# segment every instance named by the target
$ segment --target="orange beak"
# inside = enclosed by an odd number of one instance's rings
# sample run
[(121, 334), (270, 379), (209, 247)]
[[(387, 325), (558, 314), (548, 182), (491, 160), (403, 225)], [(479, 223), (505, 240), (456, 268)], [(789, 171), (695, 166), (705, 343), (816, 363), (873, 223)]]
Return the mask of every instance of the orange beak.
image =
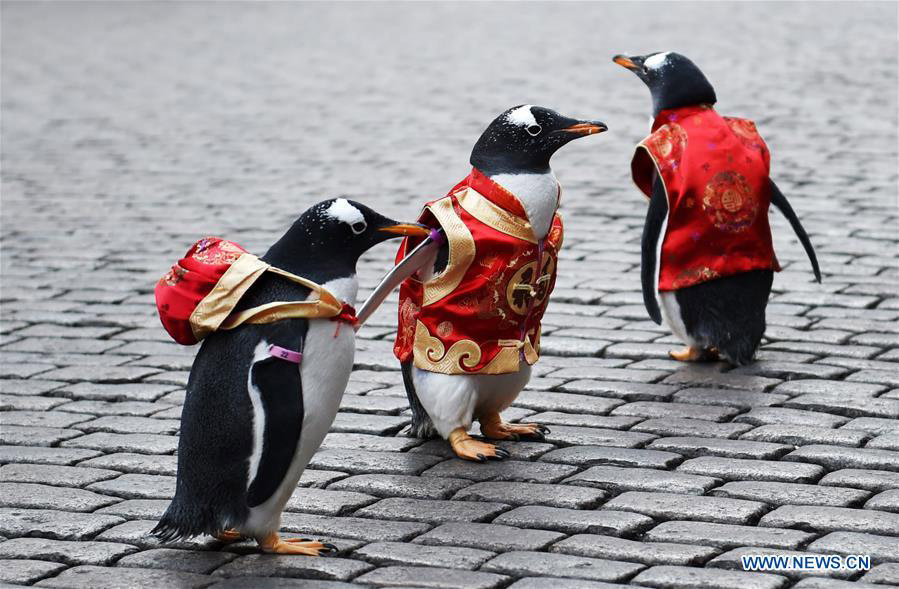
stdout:
[(621, 66), (634, 71), (641, 69), (630, 58), (624, 55), (617, 55), (613, 57), (613, 62)]
[(560, 130), (562, 131), (579, 135), (584, 136), (603, 132), (609, 129), (604, 123), (597, 121), (593, 122), (581, 122)]
[(384, 232), (398, 235), (409, 236), (424, 237), (430, 235), (431, 228), (426, 226), (415, 223), (403, 223), (399, 224), (391, 225), (379, 228), (378, 230)]

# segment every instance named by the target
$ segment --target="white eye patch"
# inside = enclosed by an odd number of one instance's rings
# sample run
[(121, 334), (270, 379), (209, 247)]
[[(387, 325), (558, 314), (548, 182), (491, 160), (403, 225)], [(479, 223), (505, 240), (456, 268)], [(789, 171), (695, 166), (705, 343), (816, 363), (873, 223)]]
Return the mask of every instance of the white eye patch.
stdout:
[[(353, 229), (354, 233), (360, 233), (365, 230), (366, 224), (363, 214), (355, 207), (349, 203), (346, 199), (338, 198), (323, 212), (325, 214), (335, 219), (348, 224)], [(356, 227), (360, 227), (360, 223), (362, 227), (362, 231), (356, 231)]]
[(531, 110), (532, 105), (524, 105), (510, 111), (506, 116), (506, 120), (510, 123), (525, 127), (540, 126), (536, 120)]
[(666, 63), (667, 57), (670, 52), (664, 52), (655, 54), (646, 59), (644, 63), (645, 67), (649, 69), (657, 69), (661, 67)]

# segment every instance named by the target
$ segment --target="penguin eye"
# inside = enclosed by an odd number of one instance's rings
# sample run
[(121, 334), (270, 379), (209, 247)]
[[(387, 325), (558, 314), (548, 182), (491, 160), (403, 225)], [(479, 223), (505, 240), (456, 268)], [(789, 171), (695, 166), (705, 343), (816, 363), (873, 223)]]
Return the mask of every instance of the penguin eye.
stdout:
[(351, 229), (356, 236), (364, 232), (367, 228), (367, 224), (363, 221), (359, 221), (351, 224)]
[(526, 129), (527, 133), (532, 136), (538, 136), (542, 131), (542, 127), (538, 124), (527, 125)]

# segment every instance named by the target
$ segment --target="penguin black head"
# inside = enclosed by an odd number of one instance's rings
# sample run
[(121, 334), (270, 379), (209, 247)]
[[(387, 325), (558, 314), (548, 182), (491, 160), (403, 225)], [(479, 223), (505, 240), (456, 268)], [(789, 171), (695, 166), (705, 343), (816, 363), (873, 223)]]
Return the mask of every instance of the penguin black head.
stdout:
[(503, 173), (544, 173), (549, 171), (549, 160), (558, 149), (573, 139), (605, 131), (607, 127), (603, 122), (572, 119), (547, 108), (529, 105), (520, 105), (507, 110), (497, 117), (486, 129), (476, 143), (471, 154), (470, 163), (488, 176)]
[[(285, 234), (262, 258), (270, 264), (301, 275), (305, 272), (309, 274), (311, 268), (318, 268), (328, 275), (334, 270), (338, 276), (342, 273), (353, 274), (359, 257), (368, 249), (388, 239), (404, 236), (427, 236), (431, 228), (415, 223), (402, 223), (384, 216), (360, 203), (342, 198), (337, 198), (319, 202), (303, 213)], [(317, 277), (323, 272), (313, 272)]]
[(614, 62), (632, 71), (649, 87), (653, 102), (653, 118), (663, 110), (703, 104), (713, 104), (717, 101), (714, 89), (700, 69), (690, 59), (678, 53), (669, 51), (653, 53), (641, 56), (616, 55), (613, 59)]

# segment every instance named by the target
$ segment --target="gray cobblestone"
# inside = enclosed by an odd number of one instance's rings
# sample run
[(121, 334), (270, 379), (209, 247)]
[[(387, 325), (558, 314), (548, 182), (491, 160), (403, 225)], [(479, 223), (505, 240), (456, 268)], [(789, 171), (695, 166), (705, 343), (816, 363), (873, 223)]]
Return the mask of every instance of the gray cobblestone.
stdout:
[(450, 589), (463, 587), (473, 589), (497, 589), (505, 584), (508, 578), (504, 575), (439, 568), (401, 566), (403, 567), (386, 567), (374, 570), (355, 579), (357, 583), (367, 584), (378, 587), (408, 587), (413, 586), (428, 589)]
[(490, 519), (507, 509), (508, 505), (500, 503), (412, 499), (408, 498), (384, 498), (374, 504), (356, 511), (356, 516), (384, 519), (393, 518), (402, 520), (435, 523), (457, 522), (461, 521), (470, 522), (482, 522)]
[(895, 451), (899, 451), (899, 432), (892, 432), (894, 433), (885, 434), (878, 436), (868, 441), (865, 447)]
[(862, 581), (887, 586), (894, 586), (899, 585), (899, 566), (895, 563), (886, 563), (874, 567), (861, 578)]
[(0, 543), (0, 559), (29, 559), (49, 561), (58, 561), (67, 565), (109, 565), (124, 556), (136, 551), (136, 547), (124, 544), (105, 542), (79, 542), (51, 540), (43, 538), (16, 538)]
[(817, 485), (812, 485), (775, 482), (733, 481), (712, 490), (711, 494), (718, 496), (759, 501), (775, 505), (816, 505), (842, 507), (858, 507), (870, 496), (869, 492), (861, 490), (836, 487), (824, 487)]
[(782, 576), (763, 573), (755, 573), (669, 566), (662, 565), (653, 567), (644, 571), (632, 580), (633, 584), (661, 589), (688, 589), (692, 588), (713, 589), (731, 589), (735, 587), (751, 587), (755, 589), (782, 589), (788, 585), (788, 580)]
[(819, 413), (797, 409), (764, 407), (753, 409), (747, 413), (737, 416), (734, 421), (747, 423), (758, 426), (776, 424), (834, 428), (848, 422), (848, 418), (826, 413)]
[(210, 551), (196, 552), (181, 550), (160, 548), (144, 551), (130, 556), (126, 556), (117, 562), (117, 566), (122, 567), (171, 570), (199, 574), (208, 574), (237, 557), (237, 555), (225, 552), (216, 552)]
[(55, 563), (36, 560), (0, 560), (0, 582), (5, 582), (28, 585), (54, 574), (64, 569), (66, 566)]
[(600, 510), (586, 511), (538, 506), (526, 506), (516, 508), (501, 515), (494, 519), (494, 523), (515, 526), (550, 530), (568, 533), (586, 533), (629, 537), (648, 527), (652, 522), (651, 518), (638, 514), (625, 512)]
[(754, 522), (765, 511), (764, 504), (758, 502), (705, 496), (696, 496), (662, 493), (626, 492), (606, 503), (603, 509), (637, 512), (662, 520), (687, 519), (720, 523), (742, 524)]
[(7, 464), (0, 467), (0, 481), (14, 483), (36, 483), (57, 486), (65, 486), (82, 487), (89, 484), (118, 476), (117, 472), (111, 470), (53, 465), (32, 464), (26, 463), (24, 464)]
[(548, 442), (563, 445), (591, 445), (631, 448), (642, 447), (656, 436), (631, 431), (627, 432), (588, 427), (555, 426), (546, 438)]
[(0, 444), (21, 445), (53, 446), (63, 441), (81, 436), (82, 432), (72, 429), (52, 428), (8, 425), (4, 425), (0, 433)]
[(98, 456), (100, 452), (92, 450), (68, 448), (46, 447), (4, 446), (0, 446), (0, 462), (9, 463), (26, 463), (71, 465), (83, 460)]
[(579, 533), (553, 545), (550, 551), (588, 557), (635, 562), (651, 565), (659, 564), (680, 565), (700, 565), (720, 552), (717, 548), (684, 544), (653, 542), (642, 542), (613, 537)]
[[(650, 448), (675, 452), (685, 457), (694, 458), (701, 456), (711, 455), (729, 458), (766, 460), (775, 459), (789, 452), (792, 447), (781, 444), (750, 442), (739, 440), (700, 438), (680, 437), (655, 439), (649, 446)], [(745, 438), (747, 433), (740, 437)]]
[(862, 554), (869, 555), (875, 563), (891, 561), (899, 561), (899, 538), (854, 532), (831, 532), (809, 544), (808, 549), (820, 552), (833, 554), (852, 555)]
[(552, 451), (540, 457), (540, 461), (569, 464), (580, 466), (591, 466), (602, 465), (665, 469), (675, 467), (682, 459), (679, 454), (654, 450), (647, 450), (594, 446), (573, 446)]
[(643, 539), (654, 542), (669, 542), (705, 545), (728, 549), (743, 546), (754, 546), (774, 548), (795, 549), (806, 544), (815, 538), (815, 534), (797, 530), (768, 528), (690, 521), (667, 521), (656, 526), (645, 534)]
[(741, 423), (718, 423), (696, 419), (674, 418), (663, 418), (659, 419), (649, 419), (633, 427), (632, 431), (646, 432), (660, 436), (679, 437), (734, 438), (753, 428), (749, 425)]
[(608, 495), (601, 491), (579, 487), (575, 487), (564, 485), (547, 485), (530, 483), (496, 482), (485, 482), (476, 484), (460, 491), (454, 496), (455, 500), (496, 502), (512, 505), (544, 505), (554, 507), (581, 509), (590, 509), (598, 506)]
[(485, 463), (476, 463), (464, 462), (457, 459), (451, 459), (435, 466), (424, 472), (424, 476), (458, 478), (464, 478), (479, 482), (492, 481), (514, 481), (540, 483), (554, 483), (574, 473), (577, 469), (573, 466), (554, 464), (525, 462), (512, 460), (492, 461)]
[(128, 499), (169, 499), (174, 496), (175, 482), (175, 477), (144, 474), (124, 474), (117, 478), (92, 484), (87, 488), (93, 491)]
[(815, 482), (823, 476), (825, 471), (821, 466), (810, 464), (791, 464), (773, 461), (735, 459), (710, 456), (690, 459), (681, 464), (677, 470), (684, 473), (715, 477), (727, 480), (760, 480), (802, 483)]
[(899, 535), (899, 514), (890, 513), (865, 509), (854, 509), (838, 507), (804, 506), (782, 506), (765, 515), (760, 521), (758, 525), (768, 527), (785, 527), (826, 532), (839, 530), (888, 535)]
[(551, 575), (605, 581), (622, 581), (626, 580), (645, 567), (637, 564), (559, 554), (553, 554), (521, 551), (523, 552), (508, 552), (497, 556), (482, 566), (482, 570), (518, 576), (535, 575)]
[(68, 441), (62, 442), (61, 446), (68, 447), (95, 449), (108, 453), (119, 452), (132, 452), (142, 454), (171, 454), (177, 449), (177, 438), (173, 436), (165, 436), (150, 434), (129, 434), (95, 433), (82, 436)]
[(873, 470), (855, 469), (843, 469), (828, 474), (818, 482), (822, 485), (850, 487), (855, 487), (873, 491), (879, 491), (890, 489), (899, 488), (899, 474), (891, 472)]
[(253, 554), (240, 557), (216, 570), (214, 575), (231, 576), (276, 576), (309, 578), (313, 579), (346, 581), (372, 569), (372, 565), (360, 561), (333, 557), (329, 558), (300, 557), (291, 555)]
[(884, 491), (876, 495), (866, 502), (864, 506), (867, 509), (887, 511), (895, 513), (899, 513), (899, 489), (893, 489)]
[(595, 581), (590, 581), (583, 579), (579, 579), (552, 577), (525, 577), (510, 585), (508, 589), (541, 589), (545, 587), (550, 586), (556, 589), (620, 589), (621, 585)]
[(506, 525), (479, 523), (447, 523), (436, 527), (430, 531), (416, 538), (413, 542), (436, 546), (461, 546), (496, 551), (521, 550), (543, 550), (552, 543), (564, 537), (561, 533), (545, 530), (520, 528)]
[(673, 395), (676, 402), (703, 405), (714, 405), (729, 406), (744, 409), (759, 406), (767, 406), (779, 404), (788, 398), (788, 395), (737, 390), (706, 388), (693, 388), (679, 391)]
[(310, 462), (310, 467), (314, 469), (331, 469), (344, 471), (353, 474), (370, 474), (374, 473), (407, 475), (420, 473), (429, 467), (441, 461), (441, 458), (424, 454), (402, 453), (372, 452), (357, 450), (325, 450), (317, 453)]
[(124, 521), (120, 518), (107, 515), (100, 515), (49, 510), (4, 508), (0, 508), (0, 534), (9, 537), (37, 537), (61, 540), (77, 540), (88, 539), (107, 528)]
[(563, 482), (575, 485), (580, 485), (604, 489), (617, 493), (628, 491), (655, 491), (699, 495), (703, 494), (719, 482), (716, 478), (650, 469), (640, 469), (603, 466), (592, 467), (569, 478)]
[(337, 481), (329, 485), (328, 489), (344, 491), (363, 492), (379, 497), (407, 497), (417, 499), (448, 499), (457, 491), (471, 484), (469, 480), (434, 477), (416, 477), (400, 475), (357, 475)]
[(859, 446), (870, 437), (869, 433), (860, 430), (834, 429), (813, 426), (772, 424), (758, 427), (742, 435), (741, 439), (771, 442), (779, 442), (796, 446), (819, 444), (850, 446)]
[(118, 498), (101, 495), (87, 490), (28, 483), (0, 483), (0, 495), (3, 506), (34, 509), (57, 509), (81, 512), (89, 512), (113, 503), (118, 502)]
[(282, 529), (291, 532), (302, 534), (321, 536), (331, 536), (372, 541), (405, 541), (427, 531), (431, 526), (419, 522), (374, 520), (366, 518), (352, 517), (334, 517), (308, 514), (284, 513), (282, 519)]
[(89, 589), (95, 587), (102, 587), (106, 589), (150, 589), (156, 587), (177, 587), (187, 589), (206, 587), (212, 580), (208, 576), (182, 572), (153, 569), (121, 568), (117, 567), (114, 572), (104, 567), (88, 566), (79, 566), (64, 571), (56, 577), (39, 582), (38, 586), (65, 589)]
[(567, 382), (559, 387), (560, 390), (568, 392), (619, 398), (627, 402), (660, 400), (668, 398), (677, 391), (678, 387), (669, 385), (623, 382), (593, 380), (589, 379), (580, 379)]
[(817, 445), (802, 446), (783, 458), (787, 461), (806, 462), (820, 464), (831, 470), (835, 470), (843, 468), (854, 468), (899, 471), (899, 452), (885, 450), (862, 448), (849, 448), (837, 446)]
[(450, 546), (432, 546), (420, 544), (389, 542), (371, 543), (355, 551), (353, 556), (377, 565), (399, 565), (475, 569), (493, 557), (495, 553), (489, 551), (470, 548)]

